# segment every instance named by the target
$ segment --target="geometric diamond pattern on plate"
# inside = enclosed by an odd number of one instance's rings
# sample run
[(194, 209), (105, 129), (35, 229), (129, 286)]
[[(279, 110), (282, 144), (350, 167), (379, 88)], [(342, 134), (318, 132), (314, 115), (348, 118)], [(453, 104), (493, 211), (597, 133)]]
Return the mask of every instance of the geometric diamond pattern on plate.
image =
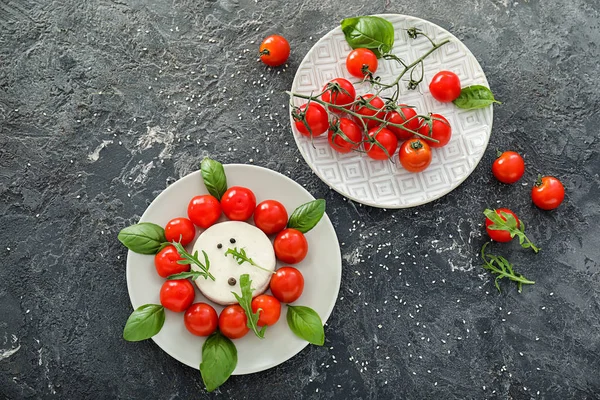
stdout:
[(295, 89), (296, 92), (306, 93), (310, 93), (312, 91), (318, 90), (320, 87), (315, 76), (315, 70), (313, 66), (309, 68), (305, 68), (299, 69), (297, 73), (298, 79), (298, 83)]
[(429, 168), (422, 172), (422, 178), (423, 178), (428, 191), (434, 190), (448, 186), (449, 181), (446, 176), (442, 167), (441, 166), (437, 168)]
[(359, 182), (363, 182), (368, 180), (368, 175), (362, 158), (355, 158), (341, 162), (340, 168), (342, 172), (342, 175), (345, 181), (349, 183)]
[(318, 170), (321, 176), (323, 176), (326, 180), (332, 184), (338, 184), (344, 181), (340, 172), (339, 165), (335, 162), (325, 164), (319, 164)]
[(388, 201), (398, 198), (398, 192), (394, 184), (394, 180), (392, 177), (388, 177), (380, 180), (370, 180), (370, 185), (375, 197), (384, 199)]
[(316, 139), (313, 143), (315, 147), (312, 152), (313, 154), (313, 159), (317, 162), (322, 161), (326, 162), (330, 161), (333, 157), (333, 153), (334, 151), (328, 143), (327, 141), (319, 141), (319, 143)]
[(315, 51), (312, 52), (312, 58), (313, 64), (318, 65), (324, 64), (327, 65), (334, 64), (337, 60), (334, 49), (329, 42), (325, 42), (321, 43), (317, 43), (315, 46)]
[(480, 132), (474, 131), (464, 135), (465, 146), (467, 153), (471, 156), (481, 154), (485, 151), (486, 139)]
[(470, 171), (469, 172), (469, 167), (466, 163), (459, 161), (453, 162), (448, 163), (443, 166), (451, 182), (455, 182), (460, 181), (466, 177)]
[(449, 143), (445, 146), (438, 149), (443, 160), (442, 164), (459, 159), (463, 159), (466, 153), (465, 148), (462, 137), (453, 137)]
[[(443, 48), (437, 49), (441, 52), (443, 60), (450, 63), (450, 62), (458, 60), (466, 60), (466, 54), (459, 42), (452, 40), (447, 44), (442, 47)], [(448, 69), (454, 72), (451, 68)]]
[(370, 201), (374, 198), (370, 188), (368, 182), (364, 182), (362, 183), (357, 183), (347, 184), (347, 188), (350, 196), (359, 200), (366, 201)]
[(406, 172), (405, 170), (404, 174), (398, 175), (397, 174), (396, 179), (399, 189), (401, 196), (424, 192), (423, 191), (423, 186), (420, 179), (418, 174)]
[(382, 161), (378, 160), (374, 160), (367, 157), (366, 160), (366, 164), (368, 169), (367, 174), (371, 177), (389, 176), (391, 173), (391, 162), (387, 160)]

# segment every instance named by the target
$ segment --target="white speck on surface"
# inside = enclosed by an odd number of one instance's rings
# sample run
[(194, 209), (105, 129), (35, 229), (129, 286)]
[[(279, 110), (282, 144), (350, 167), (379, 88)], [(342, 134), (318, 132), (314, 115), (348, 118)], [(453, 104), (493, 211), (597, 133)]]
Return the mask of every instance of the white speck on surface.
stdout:
[(98, 160), (100, 155), (101, 150), (108, 146), (108, 145), (113, 143), (113, 140), (103, 140), (95, 149), (92, 153), (88, 154), (88, 159), (92, 162), (94, 162)]

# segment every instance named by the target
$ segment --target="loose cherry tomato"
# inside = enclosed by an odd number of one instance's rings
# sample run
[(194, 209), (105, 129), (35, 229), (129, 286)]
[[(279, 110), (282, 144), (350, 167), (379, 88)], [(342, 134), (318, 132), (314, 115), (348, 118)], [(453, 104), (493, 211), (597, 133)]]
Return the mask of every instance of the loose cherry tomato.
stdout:
[(210, 305), (202, 302), (191, 304), (184, 314), (184, 323), (189, 332), (197, 336), (209, 336), (215, 331), (218, 325), (218, 316), (216, 310)]
[(302, 294), (304, 286), (304, 280), (303, 276), (299, 270), (295, 268), (287, 266), (285, 266), (278, 269), (275, 274), (271, 277), (270, 286), (271, 293), (281, 302), (286, 303), (291, 303), (297, 300)]
[[(504, 230), (495, 230), (487, 228), (494, 223), (487, 217), (485, 223), (486, 225), (486, 230), (490, 238), (495, 241), (500, 242), (508, 242), (512, 240), (509, 232)], [(516, 219), (517, 223), (517, 229), (520, 225), (520, 221), (515, 213), (509, 209), (505, 208), (496, 209), (496, 213), (504, 220), (507, 220), (505, 216), (501, 213), (506, 213), (512, 215)]]
[(273, 244), (276, 257), (285, 264), (296, 264), (302, 261), (306, 257), (308, 250), (308, 243), (303, 233), (293, 228), (287, 228), (279, 233), (276, 237)]
[(328, 135), (328, 141), (331, 147), (336, 151), (340, 153), (348, 153), (358, 148), (362, 142), (363, 134), (362, 128), (354, 121), (348, 118), (342, 117), (330, 128)]
[(251, 217), (256, 207), (256, 199), (254, 193), (248, 188), (237, 186), (233, 186), (224, 193), (221, 199), (221, 205), (223, 212), (230, 220), (239, 221), (245, 221)]
[[(386, 128), (374, 127), (369, 130), (368, 134), (370, 141), (364, 145), (365, 150), (370, 158), (377, 160), (385, 160), (392, 157), (398, 146), (398, 140), (392, 132)], [(384, 149), (379, 146), (380, 144)]]
[(327, 112), (324, 107), (319, 104), (311, 101), (310, 103), (304, 104), (292, 111), (292, 116), (294, 120), (296, 129), (303, 135), (316, 137), (324, 133), (329, 127), (329, 120)]
[(174, 312), (180, 312), (184, 311), (193, 303), (195, 295), (195, 291), (193, 286), (188, 279), (181, 279), (177, 280), (168, 280), (163, 283), (160, 292), (160, 302), (165, 308)]
[(459, 77), (454, 73), (450, 71), (439, 71), (433, 78), (429, 85), (431, 95), (437, 100), (441, 102), (451, 102), (458, 98), (461, 92), (461, 85)]
[(182, 260), (177, 250), (173, 245), (169, 245), (164, 248), (155, 255), (154, 262), (156, 270), (159, 276), (165, 278), (171, 275), (183, 272), (188, 272), (190, 269), (190, 264), (179, 264), (178, 261)]
[(525, 170), (525, 166), (523, 158), (517, 153), (513, 151), (505, 151), (499, 155), (492, 165), (492, 171), (497, 180), (503, 183), (510, 184), (517, 182), (523, 175)]
[(551, 210), (557, 208), (563, 201), (565, 194), (564, 186), (559, 179), (551, 176), (545, 176), (538, 179), (532, 190), (532, 194), (531, 194), (533, 203), (538, 207), (544, 210)]
[(393, 133), (394, 133), (399, 141), (403, 141), (411, 138), (415, 135), (407, 130), (417, 131), (421, 122), (416, 117), (417, 113), (414, 108), (411, 108), (405, 105), (401, 104), (398, 109), (388, 112), (385, 118), (388, 122), (396, 124), (402, 124), (407, 129), (390, 125), (385, 126)]
[(426, 169), (431, 164), (432, 156), (430, 146), (425, 142), (427, 141), (417, 138), (406, 140), (400, 147), (399, 154), (399, 160), (402, 166), (409, 172), (420, 172)]
[[(349, 110), (356, 97), (356, 92), (352, 83), (346, 79), (342, 78), (335, 78), (326, 84), (323, 89), (323, 93), (321, 97), (323, 101), (332, 104), (343, 107)], [(329, 111), (336, 113), (340, 113), (343, 111), (332, 107), (328, 107)]]
[(259, 48), (260, 59), (265, 64), (272, 67), (280, 66), (286, 62), (290, 54), (290, 46), (287, 40), (283, 36), (277, 35), (271, 35), (264, 39)]
[(361, 79), (370, 73), (370, 74), (374, 74), (378, 66), (378, 61), (376, 56), (371, 50), (364, 48), (358, 48), (351, 51), (348, 55), (346, 61), (346, 68), (351, 75)]
[(167, 223), (165, 227), (165, 237), (168, 242), (178, 242), (182, 245), (185, 246), (193, 241), (196, 233), (196, 230), (191, 220), (186, 218), (174, 218)]
[(243, 309), (240, 305), (237, 304), (231, 305), (224, 308), (219, 316), (218, 325), (222, 334), (231, 339), (237, 339), (246, 335), (249, 331), (247, 324), (247, 317)]
[[(360, 96), (357, 98), (358, 102), (354, 106), (354, 111), (362, 116), (375, 117), (381, 119), (385, 119), (385, 105), (382, 99), (378, 97), (373, 94), (365, 94), (364, 96)], [(367, 129), (370, 129), (377, 126), (381, 124), (379, 121), (363, 118), (364, 122), (366, 123)]]
[(288, 220), (288, 214), (283, 204), (275, 200), (266, 200), (258, 204), (254, 212), (254, 222), (256, 226), (268, 235), (280, 232), (282, 230), (286, 227)]
[(259, 314), (257, 325), (261, 327), (265, 325), (270, 326), (275, 324), (279, 320), (281, 311), (281, 304), (279, 300), (272, 296), (267, 294), (263, 294), (254, 298), (251, 303), (252, 310), (255, 314), (259, 309), (263, 309)]
[(428, 141), (429, 146), (438, 148), (446, 145), (450, 141), (452, 132), (450, 124), (445, 117), (439, 114), (431, 114), (432, 122), (432, 130), (430, 134), (429, 124), (425, 123), (418, 129), (419, 133), (437, 140), (439, 142)]
[(211, 195), (202, 195), (192, 198), (188, 206), (188, 217), (194, 224), (204, 229), (205, 229), (213, 225), (218, 220), (221, 215), (221, 206), (218, 199)]

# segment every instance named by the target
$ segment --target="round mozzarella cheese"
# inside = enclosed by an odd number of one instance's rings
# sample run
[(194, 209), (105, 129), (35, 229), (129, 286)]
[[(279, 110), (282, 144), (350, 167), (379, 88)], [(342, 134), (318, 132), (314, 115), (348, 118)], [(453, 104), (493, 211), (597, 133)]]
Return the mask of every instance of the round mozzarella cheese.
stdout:
[[(239, 279), (242, 274), (248, 274), (252, 282), (253, 297), (263, 293), (268, 287), (272, 275), (271, 271), (275, 271), (276, 261), (272, 244), (268, 237), (259, 229), (254, 226), (244, 222), (228, 221), (213, 225), (204, 231), (198, 238), (194, 244), (192, 254), (197, 251), (199, 260), (204, 261), (202, 251), (206, 252), (210, 263), (209, 272), (215, 277), (215, 281), (201, 277), (194, 281), (204, 296), (210, 300), (222, 305), (236, 304), (237, 302), (232, 292), (241, 295)], [(231, 254), (225, 254), (229, 248), (239, 250), (244, 249), (247, 257), (266, 270), (261, 269), (247, 262), (239, 263)], [(191, 269), (200, 270), (198, 266), (192, 264)]]

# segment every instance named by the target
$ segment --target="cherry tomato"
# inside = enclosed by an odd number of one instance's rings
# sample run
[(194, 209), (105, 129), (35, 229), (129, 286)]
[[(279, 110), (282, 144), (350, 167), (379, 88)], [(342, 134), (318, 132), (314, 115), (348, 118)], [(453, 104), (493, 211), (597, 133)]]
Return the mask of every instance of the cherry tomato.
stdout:
[[(512, 240), (509, 232), (504, 230), (494, 230), (487, 228), (494, 223), (487, 217), (485, 222), (486, 226), (486, 230), (490, 238), (495, 241), (500, 242), (508, 242)], [(520, 221), (515, 213), (509, 209), (505, 208), (500, 208), (496, 209), (496, 213), (504, 220), (506, 221), (506, 217), (502, 214), (503, 212), (512, 215), (516, 219), (518, 228), (520, 225)]]
[(310, 103), (304, 104), (292, 111), (292, 116), (294, 120), (296, 129), (305, 136), (311, 136), (315, 137), (320, 135), (329, 129), (329, 120), (327, 112), (324, 107), (319, 104), (311, 101)]
[[(365, 116), (372, 117), (374, 116), (380, 119), (385, 119), (385, 110), (384, 112), (385, 105), (382, 99), (378, 97), (373, 94), (365, 94), (361, 99), (360, 95), (357, 99), (358, 101), (354, 106), (354, 111), (364, 117)], [(381, 124), (381, 123), (377, 121), (365, 118), (364, 119), (368, 130)]]
[(237, 304), (231, 305), (224, 308), (219, 316), (218, 325), (222, 334), (231, 339), (237, 339), (246, 335), (249, 331), (247, 324), (247, 317), (243, 309), (240, 305)]
[(208, 228), (216, 222), (221, 215), (221, 206), (218, 199), (211, 195), (201, 195), (192, 198), (188, 206), (188, 217), (194, 224), (204, 229)]
[(430, 133), (429, 125), (425, 123), (418, 129), (419, 133), (437, 140), (439, 142), (428, 141), (429, 147), (436, 147), (436, 148), (445, 146), (450, 141), (452, 132), (451, 127), (449, 123), (446, 118), (439, 114), (431, 114), (432, 120), (432, 132)]
[[(341, 106), (349, 110), (356, 96), (356, 92), (352, 83), (346, 79), (342, 78), (335, 78), (325, 85), (323, 89), (323, 93), (321, 97), (323, 101), (334, 105)], [(343, 111), (332, 107), (327, 107), (331, 112), (340, 113)]]
[(330, 128), (328, 135), (328, 140), (331, 147), (336, 151), (340, 153), (348, 153), (358, 148), (359, 147), (363, 137), (363, 129), (355, 122), (348, 118), (342, 117), (337, 121), (335, 125)]
[(168, 242), (178, 242), (182, 245), (185, 246), (193, 241), (195, 237), (196, 231), (194, 225), (190, 219), (184, 218), (174, 218), (167, 223), (165, 227), (165, 237)]
[[(398, 140), (392, 132), (386, 128), (374, 127), (369, 130), (368, 134), (370, 141), (364, 145), (365, 150), (370, 158), (377, 160), (385, 160), (393, 156), (398, 146)], [(380, 144), (385, 150), (385, 151), (379, 146)]]
[(279, 233), (276, 237), (273, 244), (276, 257), (285, 264), (296, 264), (302, 261), (306, 257), (308, 250), (308, 243), (303, 233), (293, 228), (287, 228)]
[(492, 165), (492, 171), (497, 180), (503, 183), (510, 184), (517, 182), (523, 175), (525, 170), (525, 166), (523, 158), (517, 153), (513, 151), (505, 151), (499, 155)]
[[(416, 117), (417, 113), (414, 108), (411, 108), (405, 105), (399, 105), (398, 110), (389, 111), (385, 117), (386, 121), (396, 124), (401, 124), (405, 123), (403, 126), (408, 129), (414, 131), (418, 130), (420, 123), (419, 119)], [(386, 125), (387, 129), (394, 133), (399, 141), (403, 141), (412, 138), (414, 134), (401, 127)]]
[(259, 48), (260, 59), (265, 64), (272, 67), (280, 66), (286, 62), (290, 54), (290, 46), (287, 40), (283, 36), (277, 35), (271, 35), (264, 39)]
[(402, 166), (409, 172), (419, 172), (424, 170), (431, 164), (432, 156), (430, 146), (425, 142), (427, 141), (417, 138), (406, 140), (400, 147), (399, 154), (399, 160)]
[(184, 314), (184, 323), (189, 332), (197, 336), (209, 336), (215, 331), (218, 325), (218, 316), (216, 310), (210, 305), (202, 302), (191, 304)]
[(564, 186), (559, 179), (551, 176), (545, 176), (538, 179), (532, 190), (531, 194), (533, 203), (538, 207), (544, 210), (551, 210), (557, 208), (563, 201), (565, 194)]
[(188, 279), (181, 279), (177, 280), (168, 280), (163, 283), (160, 292), (160, 302), (165, 308), (174, 312), (180, 312), (184, 311), (193, 303), (195, 295), (195, 291), (193, 286)]
[(348, 55), (346, 61), (346, 68), (352, 76), (363, 79), (368, 73), (374, 74), (377, 69), (378, 63), (377, 57), (371, 50), (364, 48), (358, 48), (351, 51)]
[(171, 275), (183, 272), (187, 272), (191, 269), (189, 264), (178, 264), (177, 261), (182, 260), (177, 250), (173, 245), (169, 245), (164, 248), (155, 255), (154, 262), (156, 270), (159, 276), (165, 278)]
[(450, 71), (439, 71), (433, 78), (429, 85), (429, 89), (432, 96), (437, 100), (441, 102), (451, 102), (458, 98), (461, 92), (461, 86), (459, 77), (454, 73)]
[(221, 205), (223, 212), (230, 220), (239, 221), (245, 221), (251, 217), (256, 207), (256, 199), (254, 193), (248, 188), (237, 186), (233, 186), (224, 193), (221, 199)]
[(281, 311), (281, 304), (279, 300), (272, 296), (267, 294), (263, 294), (254, 298), (251, 303), (252, 310), (255, 314), (259, 309), (263, 309), (259, 314), (257, 325), (261, 327), (265, 325), (270, 326), (275, 324), (279, 320)]
[(273, 295), (280, 301), (284, 303), (291, 303), (297, 300), (302, 294), (304, 286), (304, 280), (303, 276), (299, 270), (295, 268), (287, 266), (284, 266), (277, 270), (276, 272), (272, 277), (270, 283), (270, 289)]
[(284, 205), (275, 200), (266, 200), (258, 204), (254, 212), (254, 222), (256, 226), (268, 235), (280, 232), (282, 230), (286, 227), (288, 220), (288, 215)]

